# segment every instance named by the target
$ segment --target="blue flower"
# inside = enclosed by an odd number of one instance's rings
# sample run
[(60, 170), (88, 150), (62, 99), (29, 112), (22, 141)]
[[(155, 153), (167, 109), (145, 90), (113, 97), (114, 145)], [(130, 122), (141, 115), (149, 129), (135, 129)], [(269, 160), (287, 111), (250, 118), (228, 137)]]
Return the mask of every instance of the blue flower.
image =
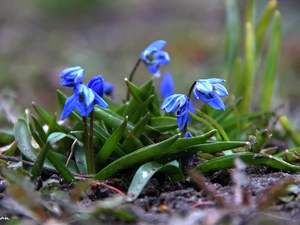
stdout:
[(169, 72), (165, 72), (161, 81), (160, 86), (160, 90), (162, 98), (165, 99), (173, 94), (174, 90), (174, 82), (172, 76)]
[(88, 83), (88, 87), (90, 88), (94, 91), (101, 97), (103, 97), (104, 93), (104, 88), (105, 90), (104, 84), (104, 80), (101, 75), (96, 76), (92, 77)]
[(163, 40), (158, 40), (149, 45), (141, 54), (140, 57), (141, 61), (145, 64), (148, 69), (152, 75), (156, 77), (160, 77), (160, 75), (159, 66), (163, 65), (167, 65), (170, 61), (170, 57), (169, 57), (168, 53), (162, 50), (165, 46), (167, 42)]
[(225, 80), (217, 78), (212, 78), (210, 79), (199, 79), (196, 84), (194, 90), (194, 96), (197, 100), (199, 99), (203, 101), (203, 102), (207, 102), (209, 105), (215, 109), (220, 110), (225, 110), (225, 106), (221, 98), (229, 95), (226, 89), (223, 85), (219, 84), (225, 82)]
[(175, 94), (170, 96), (163, 101), (161, 109), (166, 111), (168, 113), (177, 111), (176, 112), (176, 114), (178, 126), (181, 131), (184, 127), (186, 123), (188, 118), (189, 104), (189, 100), (187, 96), (182, 94)]
[(76, 109), (82, 117), (83, 116), (87, 117), (89, 113), (94, 109), (94, 105), (96, 104), (104, 108), (108, 108), (108, 107), (107, 103), (92, 89), (87, 87), (83, 84), (79, 84), (74, 87), (74, 94), (67, 99), (65, 103), (61, 118), (61, 120), (64, 120), (72, 111)]
[(114, 86), (113, 84), (108, 82), (104, 82), (104, 94), (111, 97), (113, 100), (114, 96)]
[(64, 79), (60, 83), (62, 86), (73, 87), (78, 84), (81, 84), (84, 74), (84, 70), (79, 66), (75, 66), (77, 67), (72, 67), (64, 69), (60, 74), (59, 76)]

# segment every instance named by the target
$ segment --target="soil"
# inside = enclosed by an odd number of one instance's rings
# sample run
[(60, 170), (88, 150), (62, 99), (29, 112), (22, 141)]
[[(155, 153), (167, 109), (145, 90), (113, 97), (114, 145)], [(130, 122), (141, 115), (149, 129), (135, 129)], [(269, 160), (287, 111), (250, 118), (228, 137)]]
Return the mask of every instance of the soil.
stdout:
[[(198, 183), (196, 178), (177, 183), (173, 183), (167, 180), (165, 174), (157, 174), (151, 179), (137, 199), (132, 203), (125, 203), (120, 207), (137, 218), (137, 222), (124, 222), (106, 214), (99, 216), (99, 224), (114, 224), (118, 225), (125, 224), (129, 225), (133, 224), (144, 225), (148, 225), (152, 224), (159, 225), (183, 225), (206, 224), (210, 225), (217, 224), (251, 225), (256, 224), (270, 224), (274, 225), (278, 224), (299, 224), (300, 218), (300, 195), (299, 191), (300, 181), (300, 173), (288, 173), (274, 170), (261, 166), (249, 166), (244, 170), (250, 182), (247, 186), (239, 185), (241, 189), (237, 189), (239, 181), (234, 182), (232, 178), (233, 169), (223, 170), (217, 172), (204, 174), (201, 178), (205, 181)], [(286, 201), (279, 200), (277, 196), (272, 203), (271, 200), (275, 193), (279, 183), (288, 178), (293, 178), (295, 183), (298, 187), (297, 192), (289, 195), (284, 195), (291, 197)], [(81, 199), (81, 204), (85, 204), (87, 207), (93, 202), (104, 200), (117, 194), (109, 188), (105, 191), (99, 189), (93, 192), (86, 192)], [(5, 199), (9, 197), (5, 190), (4, 185), (0, 185), (0, 216), (10, 216), (14, 215), (13, 209), (7, 209)], [(129, 172), (121, 177), (124, 182), (116, 182), (110, 181), (106, 184), (113, 186), (126, 193), (133, 175)], [(67, 192), (72, 192), (73, 185), (61, 185), (61, 189)], [(242, 200), (237, 204), (238, 194), (242, 195)], [(270, 207), (262, 206), (266, 202), (271, 204)], [(19, 210), (16, 214), (20, 215)], [(51, 222), (47, 224), (56, 224)]]

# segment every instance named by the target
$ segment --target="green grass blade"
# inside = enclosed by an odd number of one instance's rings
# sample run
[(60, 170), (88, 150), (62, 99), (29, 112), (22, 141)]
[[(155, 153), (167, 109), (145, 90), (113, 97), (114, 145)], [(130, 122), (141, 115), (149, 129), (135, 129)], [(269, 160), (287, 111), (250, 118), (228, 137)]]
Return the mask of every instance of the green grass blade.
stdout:
[(286, 171), (295, 172), (300, 171), (300, 166), (296, 166), (286, 162), (283, 160), (277, 157), (264, 154), (258, 154), (247, 152), (241, 152), (243, 153), (238, 153), (230, 155), (218, 157), (210, 160), (196, 167), (195, 170), (198, 171), (204, 172), (220, 170), (220, 169), (233, 168), (234, 166), (234, 160), (237, 156), (238, 157), (244, 161), (247, 165), (257, 165), (266, 166), (277, 169)]
[(66, 168), (64, 164), (56, 156), (52, 151), (49, 151), (47, 157), (47, 158), (59, 173), (64, 179), (66, 183), (68, 183), (75, 182), (76, 180), (73, 175), (68, 168)]
[(5, 145), (10, 143), (15, 139), (13, 130), (0, 129), (0, 143), (1, 145)]
[(262, 91), (260, 101), (260, 109), (264, 111), (269, 110), (270, 107), (274, 89), (277, 71), (279, 55), (280, 50), (281, 38), (281, 18), (280, 14), (277, 10), (274, 15), (274, 21), (272, 31), (272, 38), (270, 42), (269, 49), (266, 61), (265, 71), (263, 76)]
[(205, 119), (209, 122), (210, 122), (213, 127), (218, 131), (223, 141), (229, 141), (229, 139), (226, 133), (220, 124), (215, 120), (206, 114), (200, 111), (201, 110), (196, 110), (196, 114), (201, 117)]
[[(115, 148), (117, 144), (124, 135), (124, 134), (126, 131), (128, 119), (128, 117), (126, 117), (122, 124), (114, 131), (110, 137), (106, 142), (101, 149), (97, 154), (96, 159), (96, 161), (99, 167), (102, 168), (105, 164), (105, 163), (115, 149)], [(126, 149), (123, 150), (127, 151)]]
[[(249, 142), (237, 141), (231, 141), (227, 142), (218, 142), (202, 143), (194, 145), (191, 145), (174, 149), (171, 153), (167, 154), (162, 157), (156, 159), (154, 160), (161, 163), (165, 163), (171, 160), (179, 160), (183, 157), (189, 156), (194, 154), (203, 153), (213, 153), (222, 152), (242, 147), (245, 147), (248, 143)], [(181, 140), (180, 138), (177, 142)]]
[(179, 168), (179, 164), (177, 161), (173, 161), (165, 165), (155, 162), (149, 162), (143, 165), (138, 169), (133, 178), (129, 187), (128, 192), (126, 197), (126, 201), (131, 202), (133, 201), (139, 196), (143, 189), (151, 178), (156, 172), (164, 172), (169, 174), (174, 178), (173, 181), (179, 181), (185, 178), (184, 177), (184, 176)]
[(255, 72), (255, 41), (253, 27), (251, 23), (247, 22), (245, 25), (245, 59), (243, 73), (243, 79), (242, 79), (240, 84), (236, 84), (241, 86), (241, 90), (243, 90), (243, 99), (240, 105), (241, 112), (245, 112), (244, 113), (248, 112), (251, 108), (251, 103), (254, 84)]
[(31, 115), (32, 119), (32, 120), (34, 124), (35, 129), (40, 137), (43, 141), (45, 143), (47, 139), (47, 136), (39, 120), (33, 115)]
[(240, 21), (239, 14), (238, 5), (236, 0), (227, 0), (226, 3), (226, 30), (225, 51), (225, 76), (226, 80), (230, 81), (230, 75), (232, 71), (233, 64), (238, 52), (238, 50), (240, 39)]
[(166, 117), (154, 117), (150, 118), (149, 123), (150, 126), (159, 131), (162, 132), (173, 130), (178, 128), (177, 119), (173, 117), (168, 117), (164, 116)]
[(277, 4), (278, 3), (274, 0), (271, 0), (266, 7), (256, 27), (255, 32), (256, 48), (256, 52), (257, 60), (259, 57), (260, 52), (261, 54), (261, 49), (263, 42), (264, 38), (270, 23), (272, 19), (272, 16), (276, 8)]
[(95, 181), (96, 180), (100, 180), (109, 178), (115, 175), (119, 170), (120, 169), (125, 169), (131, 166), (142, 162), (159, 156), (165, 153), (167, 154), (166, 149), (170, 146), (179, 138), (180, 134), (177, 134), (168, 139), (157, 144), (150, 145), (135, 151), (118, 159), (114, 161), (104, 168), (94, 176)]
[[(140, 139), (141, 136), (147, 124), (150, 117), (150, 113), (148, 112), (136, 125), (133, 129), (134, 130), (130, 131), (128, 129), (128, 136), (124, 141), (122, 144), (122, 148), (125, 149), (129, 149), (133, 147), (133, 143), (137, 143), (136, 142), (135, 138)], [(145, 143), (148, 145), (153, 144), (153, 143), (149, 138), (149, 142)], [(136, 145), (139, 146), (140, 144)], [(134, 148), (135, 150), (137, 149), (135, 148)], [(135, 142), (132, 142), (133, 141)]]
[(279, 121), (283, 127), (288, 133), (291, 136), (292, 140), (297, 147), (299, 147), (300, 145), (300, 137), (298, 133), (294, 130), (289, 121), (287, 117), (283, 115), (279, 117)]
[(40, 175), (45, 161), (50, 147), (49, 142), (45, 142), (47, 143), (43, 146), (38, 154), (33, 166), (31, 173), (31, 179), (34, 180)]
[(255, 12), (255, 0), (246, 0), (246, 9), (245, 7), (246, 13), (245, 12), (246, 17), (245, 20), (253, 25), (254, 24)]
[(27, 125), (26, 121), (23, 119), (19, 118), (15, 124), (14, 127), (14, 132), (15, 138), (19, 140), (18, 145), (18, 147), (22, 153), (23, 154), (29, 159), (33, 161), (36, 160), (37, 155), (38, 153), (38, 149), (34, 148), (31, 143), (32, 143), (32, 136)]

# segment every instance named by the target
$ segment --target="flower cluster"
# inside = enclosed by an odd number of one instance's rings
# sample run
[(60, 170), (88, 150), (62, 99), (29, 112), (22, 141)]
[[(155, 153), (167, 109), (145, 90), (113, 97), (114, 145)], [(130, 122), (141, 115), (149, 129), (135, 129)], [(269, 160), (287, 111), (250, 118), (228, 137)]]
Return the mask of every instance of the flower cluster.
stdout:
[[(191, 97), (181, 94), (173, 94), (174, 87), (174, 83), (172, 77), (170, 73), (166, 72), (163, 77), (161, 83), (160, 89), (162, 97), (164, 100), (162, 104), (161, 109), (166, 111), (168, 113), (172, 112), (176, 112), (177, 121), (179, 129), (182, 130), (185, 126), (189, 119), (188, 114), (189, 111), (194, 112), (194, 107), (190, 98)], [(229, 95), (225, 87), (221, 83), (225, 82), (225, 80), (217, 78), (213, 78), (209, 79), (198, 79), (192, 87), (195, 99), (200, 100), (207, 103), (215, 109), (220, 110), (225, 110), (225, 106), (221, 98)]]
[(96, 104), (104, 108), (108, 108), (108, 105), (102, 98), (104, 94), (108, 94), (113, 96), (113, 92), (114, 88), (112, 84), (103, 82), (104, 80), (101, 75), (96, 76), (90, 79), (87, 86), (81, 83), (84, 75), (84, 71), (81, 67), (77, 66), (76, 67), (72, 67), (64, 69), (59, 76), (63, 79), (60, 85), (68, 87), (73, 87), (75, 93), (67, 99), (65, 103), (61, 118), (63, 121), (72, 111), (76, 109), (80, 114), (80, 115), (84, 117), (88, 116), (90, 112), (94, 109), (94, 105)]

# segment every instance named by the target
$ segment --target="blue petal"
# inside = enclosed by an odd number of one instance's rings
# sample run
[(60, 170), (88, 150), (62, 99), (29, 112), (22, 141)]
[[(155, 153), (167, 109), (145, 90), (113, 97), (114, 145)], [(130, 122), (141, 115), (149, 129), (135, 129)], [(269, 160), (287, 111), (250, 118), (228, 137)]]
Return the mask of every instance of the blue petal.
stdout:
[(194, 96), (198, 101), (199, 99), (202, 100), (204, 102), (212, 101), (211, 100), (215, 97), (212, 95), (212, 91), (211, 93), (203, 93), (199, 91), (196, 89), (194, 89)]
[(188, 110), (189, 109), (186, 108), (182, 109), (182, 113), (180, 109), (179, 114), (180, 115), (176, 115), (177, 119), (178, 126), (180, 130), (182, 130), (187, 122), (188, 116)]
[(94, 103), (98, 105), (103, 108), (108, 108), (108, 104), (98, 95), (95, 93), (95, 96)]
[(97, 75), (99, 76), (96, 76), (90, 79), (90, 81), (88, 83), (88, 87), (92, 89), (94, 91), (101, 97), (104, 95), (104, 91), (105, 87), (104, 86), (104, 80), (101, 75)]
[(64, 79), (63, 80), (61, 83), (62, 87), (63, 86), (71, 87), (76, 85), (82, 83), (82, 80), (84, 75), (84, 71), (81, 67), (77, 66), (78, 67), (72, 67), (65, 69), (61, 72), (59, 76)]
[(184, 138), (191, 138), (192, 136), (190, 132), (186, 132), (184, 136)]
[(173, 112), (177, 109), (177, 104), (178, 106), (177, 102), (179, 94), (175, 94), (173, 95), (172, 95), (167, 98), (163, 101), (161, 109), (164, 110), (168, 113)]
[(213, 87), (210, 82), (206, 79), (199, 79), (196, 84), (195, 87), (198, 91), (205, 93), (208, 93), (213, 91)]
[(93, 89), (87, 88), (85, 85), (83, 89), (84, 97), (84, 101), (87, 106), (91, 106), (89, 105), (93, 104), (95, 97), (95, 95), (93, 91), (91, 90)]
[(61, 120), (63, 120), (74, 110), (76, 105), (75, 102), (75, 96), (74, 94), (68, 98), (67, 99), (65, 102), (63, 111), (61, 116)]
[(164, 110), (168, 113), (173, 112), (177, 109), (179, 104), (178, 100), (182, 94), (176, 94), (172, 95), (167, 98), (163, 101), (161, 109)]
[(170, 58), (168, 53), (164, 51), (158, 51), (153, 53), (154, 59), (150, 62), (153, 64), (163, 65), (167, 65), (170, 61)]
[(160, 77), (159, 65), (155, 64), (156, 65), (149, 65), (145, 64), (150, 73), (155, 77)]
[(213, 85), (216, 90), (214, 91), (218, 93), (217, 94), (221, 97), (227, 96), (229, 95), (226, 88), (222, 85), (220, 84), (215, 84)]
[(214, 84), (216, 84), (226, 82), (226, 80), (218, 78), (209, 78), (211, 79), (206, 79), (209, 83)]
[(216, 94), (213, 99), (212, 101), (208, 101), (207, 103), (213, 108), (219, 110), (225, 110), (225, 106), (221, 98), (222, 97), (220, 97)]
[(163, 99), (165, 99), (173, 94), (174, 90), (174, 82), (172, 76), (169, 72), (165, 72), (160, 84), (160, 88), (161, 94)]
[(74, 66), (76, 67), (70, 67), (65, 69), (61, 72), (59, 76), (62, 78), (67, 78), (71, 76), (71, 77), (75, 75), (74, 74), (73, 72), (75, 72), (79, 70), (81, 70), (83, 69), (79, 66)]
[(114, 96), (114, 86), (113, 84), (108, 82), (104, 82), (104, 91), (105, 95), (110, 96), (112, 99)]
[(152, 52), (153, 51), (157, 51), (162, 49), (166, 46), (167, 42), (163, 40), (158, 40), (154, 42), (147, 47), (144, 51), (148, 51)]

